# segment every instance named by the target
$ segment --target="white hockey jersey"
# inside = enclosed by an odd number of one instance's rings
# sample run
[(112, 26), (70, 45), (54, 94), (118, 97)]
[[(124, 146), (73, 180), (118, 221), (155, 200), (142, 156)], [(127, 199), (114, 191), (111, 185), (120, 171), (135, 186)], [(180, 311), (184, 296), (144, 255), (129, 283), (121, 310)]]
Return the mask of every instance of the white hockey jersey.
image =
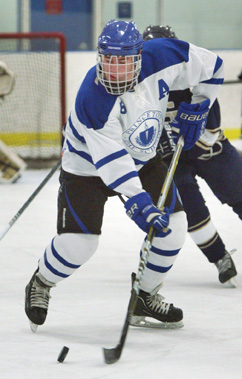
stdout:
[(115, 96), (107, 93), (105, 89), (98, 81), (96, 77), (96, 66), (89, 70), (78, 91), (74, 107), (71, 111), (66, 125), (62, 164), (64, 170), (73, 174), (83, 176), (99, 176), (108, 187), (129, 197), (137, 194), (143, 191), (137, 172), (152, 158), (156, 155), (156, 148), (161, 135), (167, 106), (169, 90), (180, 90), (193, 87), (192, 103), (199, 103), (207, 98), (211, 100), (211, 105), (217, 96), (219, 86), (223, 81), (223, 62), (216, 54), (183, 41), (174, 39), (156, 39), (144, 42), (142, 54), (142, 67), (138, 84), (133, 91), (127, 92), (120, 96)]

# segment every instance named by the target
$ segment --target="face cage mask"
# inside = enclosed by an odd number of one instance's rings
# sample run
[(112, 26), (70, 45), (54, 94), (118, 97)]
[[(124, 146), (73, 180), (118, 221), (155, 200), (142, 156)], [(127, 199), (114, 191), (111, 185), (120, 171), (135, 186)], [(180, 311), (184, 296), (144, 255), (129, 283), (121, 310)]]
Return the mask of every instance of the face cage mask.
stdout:
[[(122, 63), (119, 63), (118, 59), (115, 63), (113, 63), (113, 58), (119, 59), (118, 56), (110, 56), (110, 61), (104, 63), (105, 54), (98, 54), (97, 59), (97, 77), (100, 82), (105, 88), (107, 92), (113, 95), (120, 95), (128, 91), (132, 90), (135, 85), (137, 85), (140, 72), (141, 68), (141, 54), (137, 55), (133, 55), (121, 56), (126, 60)], [(115, 78), (111, 78), (110, 76), (115, 76)], [(122, 69), (126, 66), (126, 70)], [(118, 77), (122, 77), (121, 81)]]

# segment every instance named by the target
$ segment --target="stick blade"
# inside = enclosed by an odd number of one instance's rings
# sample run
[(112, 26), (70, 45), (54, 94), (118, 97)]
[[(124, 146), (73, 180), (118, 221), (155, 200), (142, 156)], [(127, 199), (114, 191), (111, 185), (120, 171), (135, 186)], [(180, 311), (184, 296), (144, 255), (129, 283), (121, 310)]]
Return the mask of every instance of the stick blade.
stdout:
[(107, 349), (108, 348), (103, 348), (104, 359), (106, 364), (111, 364), (116, 363), (119, 359), (121, 355), (122, 349), (119, 343), (115, 348)]

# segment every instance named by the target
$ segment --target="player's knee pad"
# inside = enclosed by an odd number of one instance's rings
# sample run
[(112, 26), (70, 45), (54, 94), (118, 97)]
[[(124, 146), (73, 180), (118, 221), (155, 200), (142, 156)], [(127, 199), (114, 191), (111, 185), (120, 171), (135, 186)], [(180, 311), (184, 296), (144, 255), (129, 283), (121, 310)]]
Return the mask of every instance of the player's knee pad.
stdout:
[(72, 233), (66, 233), (58, 235), (54, 238), (54, 245), (58, 252), (68, 260), (73, 263), (81, 265), (85, 263), (95, 252), (97, 248), (99, 239), (99, 235)]
[(169, 228), (171, 229), (171, 233), (169, 234), (165, 237), (155, 237), (153, 243), (155, 246), (159, 246), (164, 250), (176, 250), (180, 249), (183, 245), (185, 241), (187, 230), (187, 221), (186, 214), (184, 211), (180, 211), (170, 215)]
[(64, 234), (56, 235), (46, 249), (44, 255), (39, 262), (39, 268), (42, 275), (51, 282), (55, 283), (69, 276), (78, 268), (86, 262), (93, 255), (97, 248), (99, 237), (98, 235), (67, 233)]
[[(173, 262), (176, 256), (183, 245), (185, 241), (187, 230), (187, 224), (186, 215), (184, 211), (179, 211), (181, 212), (173, 213), (170, 217), (169, 227), (172, 232), (164, 237), (154, 237), (150, 253), (150, 256), (154, 256), (154, 259), (156, 262), (161, 261), (168, 266)], [(142, 251), (145, 243), (145, 240), (142, 249)]]
[(182, 247), (184, 243), (186, 238), (187, 228), (188, 228), (187, 219), (186, 213), (183, 211), (179, 211), (181, 212), (174, 213), (170, 216), (170, 220), (169, 227), (171, 228), (173, 236), (173, 240), (175, 237), (175, 241), (172, 243), (178, 247)]

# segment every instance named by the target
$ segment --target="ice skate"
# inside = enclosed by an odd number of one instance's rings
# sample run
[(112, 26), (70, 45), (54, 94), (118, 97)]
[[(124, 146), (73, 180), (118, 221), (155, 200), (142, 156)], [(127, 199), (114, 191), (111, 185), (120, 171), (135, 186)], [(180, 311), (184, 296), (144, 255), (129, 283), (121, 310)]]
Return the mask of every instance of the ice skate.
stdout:
[(40, 273), (36, 270), (28, 285), (26, 286), (25, 293), (25, 312), (29, 319), (30, 323), (31, 331), (36, 332), (38, 325), (44, 324), (47, 315), (50, 296), (50, 289), (55, 286), (55, 284), (47, 281)]
[[(183, 314), (182, 310), (173, 306), (173, 304), (167, 303), (163, 301), (164, 297), (157, 293), (162, 285), (158, 286), (150, 293), (140, 290), (139, 293), (136, 306), (131, 319), (130, 323), (132, 326), (145, 327), (155, 328), (166, 329), (178, 328), (183, 327)], [(132, 280), (135, 278), (132, 274)]]
[(225, 284), (233, 288), (237, 287), (237, 283), (236, 282), (235, 277), (237, 274), (236, 268), (230, 254), (234, 252), (229, 253), (226, 251), (224, 257), (217, 262), (215, 264), (218, 270), (219, 274), (219, 281), (223, 284)]

